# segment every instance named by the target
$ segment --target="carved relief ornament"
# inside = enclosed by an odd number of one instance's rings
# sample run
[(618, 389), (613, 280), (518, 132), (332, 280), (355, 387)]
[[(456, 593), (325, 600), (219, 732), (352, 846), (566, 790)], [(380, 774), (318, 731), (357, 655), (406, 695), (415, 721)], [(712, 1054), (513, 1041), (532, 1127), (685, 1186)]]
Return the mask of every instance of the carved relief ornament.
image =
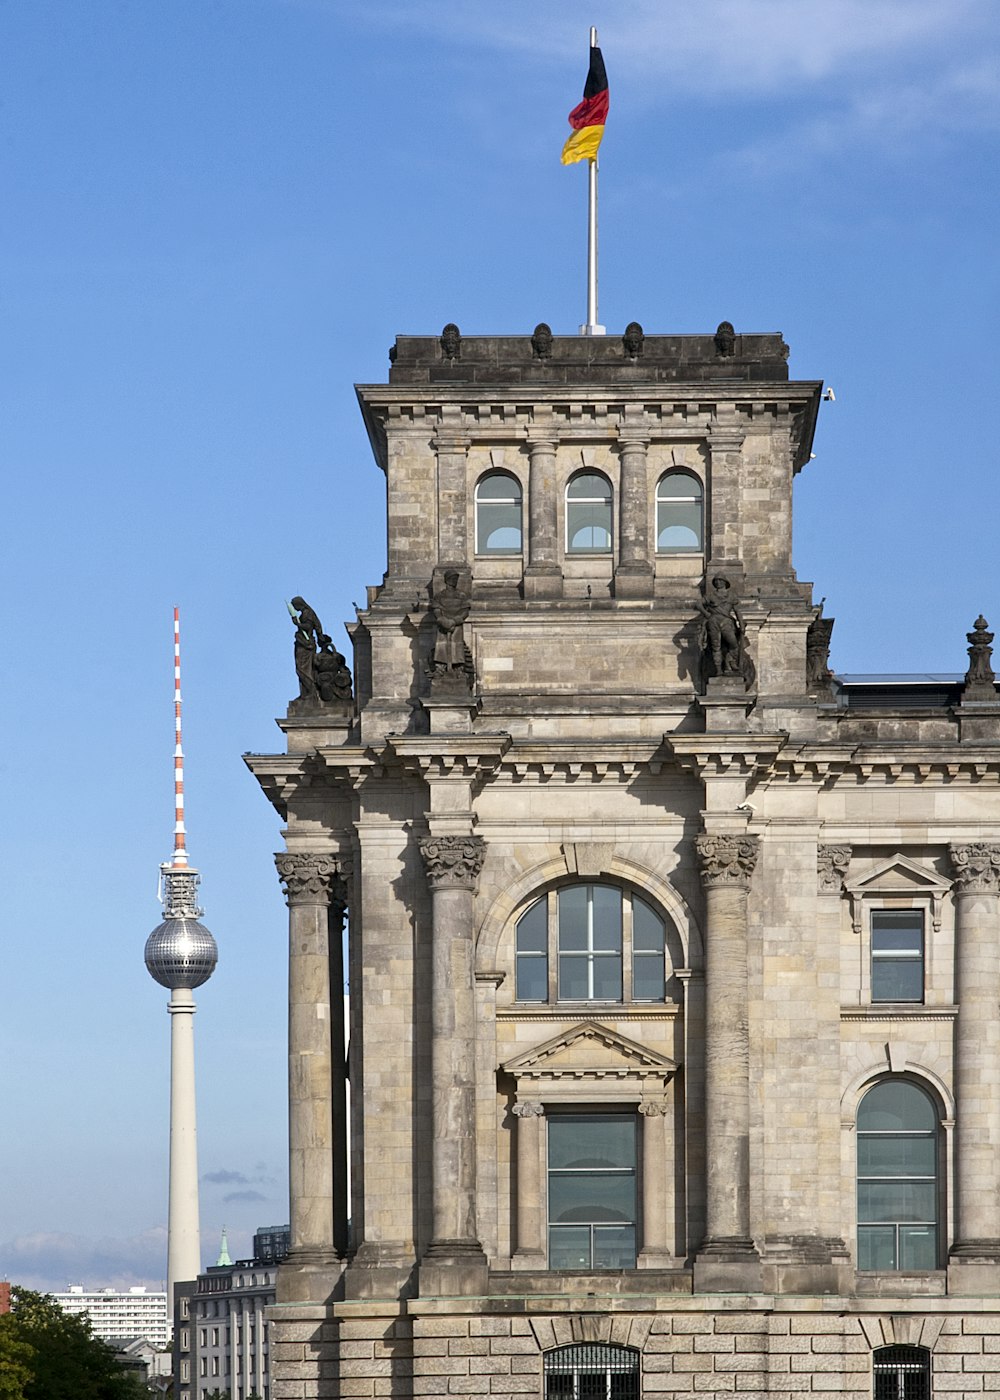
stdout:
[(851, 847), (844, 845), (819, 845), (817, 852), (818, 888), (820, 893), (841, 894), (843, 890), (843, 882), (851, 861)]
[(277, 853), (275, 859), (279, 879), (283, 885), (286, 901), (290, 906), (297, 903), (315, 903), (328, 904), (334, 894), (334, 882), (340, 887), (340, 862), (336, 856), (310, 853)]
[(450, 888), (474, 890), (485, 858), (486, 844), (482, 837), (450, 835), (424, 838), (419, 841), (419, 849), (424, 862), (428, 881), (432, 889), (446, 889)]
[(722, 835), (703, 835), (696, 837), (696, 849), (701, 871), (702, 882), (707, 887), (727, 886), (748, 889), (757, 860), (759, 851), (759, 838), (750, 836)]
[(961, 894), (986, 893), (1000, 894), (1000, 845), (986, 842), (975, 842), (949, 846), (949, 852), (956, 893)]

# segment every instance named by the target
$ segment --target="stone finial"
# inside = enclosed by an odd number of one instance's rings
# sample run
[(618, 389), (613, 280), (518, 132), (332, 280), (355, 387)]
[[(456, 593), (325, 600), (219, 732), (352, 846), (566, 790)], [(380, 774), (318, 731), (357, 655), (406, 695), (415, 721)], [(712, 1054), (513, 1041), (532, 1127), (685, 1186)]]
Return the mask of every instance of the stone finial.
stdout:
[(757, 861), (759, 850), (759, 838), (753, 836), (715, 835), (702, 834), (696, 837), (695, 844), (703, 883), (706, 887), (721, 886), (748, 888)]
[(428, 881), (432, 890), (443, 889), (459, 889), (474, 890), (485, 858), (486, 844), (482, 837), (449, 835), (423, 838), (419, 841), (420, 852), (424, 862)]
[(459, 327), (454, 323), (449, 323), (444, 326), (440, 338), (440, 344), (445, 358), (452, 361), (460, 358), (461, 342), (461, 333)]
[(731, 322), (723, 320), (719, 325), (714, 337), (716, 354), (721, 357), (732, 357), (735, 352), (735, 331)]
[(641, 324), (636, 321), (632, 321), (627, 326), (622, 338), (622, 342), (626, 355), (635, 360), (642, 355), (645, 337)]
[(969, 668), (965, 677), (964, 700), (996, 700), (997, 696), (994, 673), (991, 662), (994, 633), (989, 631), (986, 619), (980, 614), (967, 638), (968, 642)]
[(289, 906), (300, 903), (329, 904), (335, 892), (335, 881), (339, 886), (340, 864), (335, 856), (306, 853), (286, 853), (275, 854), (276, 867)]
[(1000, 845), (986, 842), (974, 842), (948, 846), (956, 892), (960, 894), (1000, 894)]
[(546, 323), (541, 322), (535, 328), (531, 340), (534, 357), (540, 360), (550, 359), (552, 354), (553, 336), (550, 326)]
[(820, 893), (839, 894), (843, 892), (843, 881), (850, 864), (852, 852), (850, 846), (842, 845), (819, 845), (817, 852), (818, 889)]

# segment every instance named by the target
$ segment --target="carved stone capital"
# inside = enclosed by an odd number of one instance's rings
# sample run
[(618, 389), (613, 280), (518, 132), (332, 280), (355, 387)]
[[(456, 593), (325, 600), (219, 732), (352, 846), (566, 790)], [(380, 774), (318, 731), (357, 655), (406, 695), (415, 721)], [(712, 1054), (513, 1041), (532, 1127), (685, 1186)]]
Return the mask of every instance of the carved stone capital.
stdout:
[(485, 858), (486, 844), (482, 837), (449, 835), (423, 838), (419, 841), (420, 852), (424, 862), (428, 881), (432, 890), (445, 889), (459, 889), (474, 890)]
[(536, 1102), (517, 1102), (512, 1107), (512, 1111), (515, 1117), (524, 1118), (544, 1116), (545, 1110), (543, 1104)]
[(748, 888), (757, 861), (759, 849), (759, 838), (751, 836), (721, 835), (702, 834), (696, 837), (696, 848), (703, 884), (707, 887), (725, 887)]
[(849, 867), (852, 853), (850, 845), (819, 845), (817, 851), (818, 889), (820, 893), (839, 894), (843, 893), (843, 881)]
[(1000, 844), (981, 842), (950, 845), (949, 852), (956, 893), (960, 894), (990, 893), (995, 894), (1000, 893)]
[(279, 878), (283, 886), (288, 906), (302, 903), (329, 904), (334, 893), (334, 880), (339, 887), (340, 864), (336, 856), (309, 853), (277, 853), (275, 860)]
[(647, 1117), (666, 1116), (669, 1112), (669, 1105), (661, 1101), (644, 1101), (639, 1104), (639, 1113)]

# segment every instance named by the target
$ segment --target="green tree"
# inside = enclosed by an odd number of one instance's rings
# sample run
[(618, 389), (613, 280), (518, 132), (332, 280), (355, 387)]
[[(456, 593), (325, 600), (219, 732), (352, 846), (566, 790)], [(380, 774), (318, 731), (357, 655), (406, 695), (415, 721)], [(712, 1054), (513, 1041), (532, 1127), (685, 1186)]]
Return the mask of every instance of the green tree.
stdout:
[(19, 1336), (16, 1319), (11, 1313), (0, 1315), (0, 1400), (26, 1400), (26, 1388), (32, 1378), (36, 1353), (33, 1347)]
[[(11, 1311), (4, 1319), (7, 1342), (21, 1348), (21, 1360), (14, 1363), (30, 1370), (19, 1390), (10, 1391), (10, 1400), (136, 1400), (140, 1396), (148, 1396), (148, 1390), (136, 1376), (125, 1371), (117, 1362), (112, 1348), (94, 1336), (89, 1318), (65, 1313), (50, 1296), (16, 1286), (11, 1291)], [(7, 1369), (4, 1356), (0, 1352), (0, 1377)], [(1, 1400), (8, 1400), (8, 1393), (0, 1389)], [(30, 1362), (24, 1349), (32, 1353)]]

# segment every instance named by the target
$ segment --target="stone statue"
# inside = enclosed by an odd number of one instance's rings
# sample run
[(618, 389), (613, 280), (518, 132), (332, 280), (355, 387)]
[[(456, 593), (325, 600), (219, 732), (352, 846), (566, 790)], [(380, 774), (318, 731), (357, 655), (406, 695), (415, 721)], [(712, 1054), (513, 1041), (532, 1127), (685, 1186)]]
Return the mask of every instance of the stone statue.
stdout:
[(735, 354), (735, 332), (732, 323), (723, 320), (718, 327), (714, 337), (717, 356), (726, 358), (731, 357)]
[(531, 338), (534, 357), (541, 360), (550, 358), (552, 353), (553, 336), (551, 329), (547, 323), (538, 323)]
[(974, 624), (974, 630), (967, 634), (969, 662), (969, 667), (965, 677), (964, 700), (993, 700), (997, 698), (995, 684), (996, 677), (992, 667), (992, 644), (995, 634), (989, 631), (986, 619), (981, 613)]
[(321, 647), (314, 660), (315, 676), (320, 700), (325, 703), (348, 703), (353, 699), (352, 678), (344, 656), (335, 648), (329, 635), (323, 633), (320, 639)]
[(350, 702), (353, 698), (351, 675), (343, 655), (336, 650), (329, 635), (324, 632), (317, 614), (301, 596), (295, 596), (288, 606), (295, 628), (294, 645), (295, 667), (299, 682), (299, 695), (289, 706), (289, 712), (313, 710), (324, 704), (341, 704)]
[(622, 338), (623, 347), (627, 356), (632, 359), (636, 359), (642, 354), (645, 338), (643, 329), (640, 323), (633, 321), (628, 324)]
[(444, 587), (433, 591), (431, 605), (437, 628), (437, 635), (432, 655), (431, 668), (432, 679), (469, 687), (472, 680), (472, 665), (471, 654), (465, 642), (464, 623), (471, 608), (471, 595), (459, 583), (459, 573), (455, 570), (447, 570), (444, 575)]
[(808, 690), (814, 690), (827, 685), (833, 675), (829, 665), (829, 655), (834, 619), (823, 617), (824, 598), (820, 602), (806, 637), (806, 677)]
[(440, 343), (445, 359), (454, 360), (460, 357), (461, 339), (461, 333), (459, 327), (454, 323), (448, 323), (443, 329), (440, 338)]
[(728, 578), (720, 574), (706, 580), (703, 589), (703, 599), (698, 605), (702, 615), (699, 632), (699, 647), (702, 654), (702, 675), (705, 682), (712, 677), (739, 676), (743, 679), (745, 690), (751, 690), (756, 682), (756, 670), (746, 648), (745, 626), (736, 591)]

